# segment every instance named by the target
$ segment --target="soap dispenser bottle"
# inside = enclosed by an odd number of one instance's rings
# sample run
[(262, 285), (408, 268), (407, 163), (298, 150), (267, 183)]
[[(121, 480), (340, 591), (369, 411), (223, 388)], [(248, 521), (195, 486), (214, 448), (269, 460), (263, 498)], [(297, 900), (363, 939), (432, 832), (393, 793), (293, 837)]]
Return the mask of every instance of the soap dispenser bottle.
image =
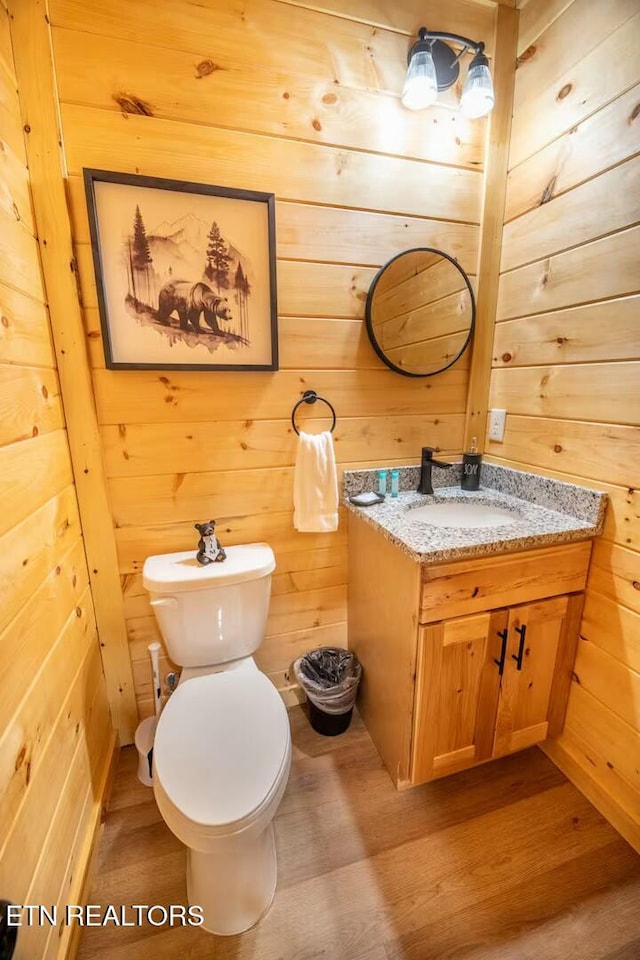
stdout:
[(480, 474), (482, 457), (477, 448), (477, 438), (473, 437), (471, 441), (471, 445), (469, 450), (463, 454), (462, 465), (461, 488), (467, 491), (475, 491), (479, 489)]

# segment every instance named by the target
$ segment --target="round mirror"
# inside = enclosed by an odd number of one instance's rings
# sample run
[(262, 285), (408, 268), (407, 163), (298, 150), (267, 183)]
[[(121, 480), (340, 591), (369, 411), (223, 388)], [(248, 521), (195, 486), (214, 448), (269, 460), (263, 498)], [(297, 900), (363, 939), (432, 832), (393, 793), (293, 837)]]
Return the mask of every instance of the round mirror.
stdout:
[(366, 327), (373, 348), (387, 366), (405, 376), (422, 377), (431, 376), (448, 368), (458, 360), (469, 344), (475, 321), (475, 300), (468, 277), (456, 261), (444, 252), (430, 248), (416, 248), (400, 253), (380, 269), (369, 290), (366, 306)]

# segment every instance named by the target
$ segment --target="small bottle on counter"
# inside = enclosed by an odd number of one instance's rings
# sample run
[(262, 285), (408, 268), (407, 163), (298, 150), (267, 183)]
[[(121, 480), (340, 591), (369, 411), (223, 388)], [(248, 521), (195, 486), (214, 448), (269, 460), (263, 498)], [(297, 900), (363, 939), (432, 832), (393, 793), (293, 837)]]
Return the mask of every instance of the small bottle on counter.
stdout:
[(399, 493), (399, 469), (392, 469), (391, 474), (391, 497), (398, 497)]
[(378, 471), (378, 494), (382, 497), (386, 497), (387, 485), (387, 470), (382, 469)]
[(482, 456), (478, 451), (477, 446), (477, 438), (473, 437), (471, 441), (470, 451), (463, 453), (462, 464), (461, 489), (468, 491), (474, 491), (479, 489), (480, 483), (480, 475)]

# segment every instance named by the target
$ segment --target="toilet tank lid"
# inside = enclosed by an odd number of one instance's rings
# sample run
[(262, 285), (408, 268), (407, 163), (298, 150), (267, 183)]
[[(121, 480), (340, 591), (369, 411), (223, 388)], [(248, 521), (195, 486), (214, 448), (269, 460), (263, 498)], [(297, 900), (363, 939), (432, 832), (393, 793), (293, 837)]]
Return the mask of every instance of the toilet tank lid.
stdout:
[(226, 586), (256, 579), (269, 575), (275, 568), (275, 559), (271, 547), (264, 543), (248, 544), (226, 547), (226, 557), (224, 561), (201, 565), (196, 558), (196, 551), (185, 551), (148, 557), (145, 561), (143, 569), (143, 585), (149, 591), (156, 594), (192, 591), (220, 586)]

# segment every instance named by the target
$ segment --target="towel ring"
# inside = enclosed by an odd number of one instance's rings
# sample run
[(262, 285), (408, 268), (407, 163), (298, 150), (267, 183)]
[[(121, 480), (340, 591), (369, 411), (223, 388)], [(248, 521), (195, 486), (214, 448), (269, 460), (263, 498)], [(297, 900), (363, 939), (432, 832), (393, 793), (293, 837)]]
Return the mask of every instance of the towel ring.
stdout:
[(295, 422), (295, 413), (302, 403), (313, 404), (317, 401), (321, 401), (328, 406), (331, 412), (333, 422), (330, 429), (332, 433), (336, 425), (336, 415), (335, 410), (330, 402), (317, 394), (314, 390), (305, 390), (301, 399), (294, 405), (291, 416), (292, 425), (296, 435), (300, 434)]

